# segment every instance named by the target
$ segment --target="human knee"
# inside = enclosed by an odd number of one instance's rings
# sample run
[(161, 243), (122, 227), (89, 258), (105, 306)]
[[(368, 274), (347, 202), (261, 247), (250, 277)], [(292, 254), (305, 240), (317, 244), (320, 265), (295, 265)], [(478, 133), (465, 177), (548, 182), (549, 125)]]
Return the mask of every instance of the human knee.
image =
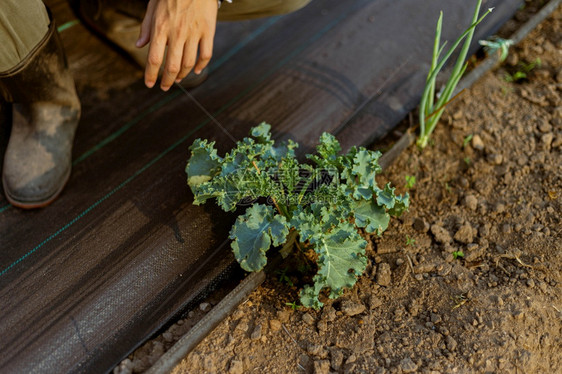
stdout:
[(283, 5), (280, 10), (280, 14), (289, 13), (296, 11), (302, 8), (312, 1), (310, 0), (283, 0)]

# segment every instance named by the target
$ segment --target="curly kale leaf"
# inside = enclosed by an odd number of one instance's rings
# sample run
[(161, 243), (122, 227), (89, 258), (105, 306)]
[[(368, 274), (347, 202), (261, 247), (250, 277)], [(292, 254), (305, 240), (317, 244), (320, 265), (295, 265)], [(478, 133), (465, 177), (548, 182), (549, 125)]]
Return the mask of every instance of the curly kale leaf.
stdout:
[(290, 139), (286, 142), (282, 142), (280, 146), (274, 147), (275, 142), (271, 138), (271, 126), (263, 121), (261, 124), (251, 129), (250, 134), (255, 140), (257, 144), (263, 146), (258, 150), (260, 155), (260, 161), (262, 162), (262, 166), (274, 166), (280, 162), (285, 158), (294, 159), (295, 157), (295, 150), (299, 145)]
[(377, 152), (370, 151), (363, 148), (360, 148), (353, 158), (353, 166), (351, 169), (351, 173), (358, 178), (355, 179), (358, 186), (375, 188), (376, 184), (375, 176), (382, 171), (382, 170), (378, 163), (381, 153), (377, 151)]
[(341, 157), (339, 154), (341, 151), (341, 145), (333, 135), (328, 133), (323, 133), (319, 139), (319, 143), (316, 148), (317, 155), (307, 155), (307, 158), (313, 161), (317, 166), (322, 167), (340, 167)]
[(245, 271), (259, 271), (263, 269), (267, 262), (266, 253), (272, 245), (278, 246), (286, 242), (289, 231), (288, 224), (284, 216), (275, 214), (273, 207), (260, 204), (255, 204), (247, 209), (244, 215), (238, 217), (231, 231), (230, 236), (233, 241), (231, 244), (235, 257)]
[(387, 228), (390, 220), (390, 216), (383, 207), (379, 205), (373, 200), (367, 201), (363, 200), (357, 202), (354, 209), (355, 224), (359, 227), (364, 228), (369, 233), (376, 233), (380, 236)]
[[(318, 297), (323, 289), (329, 290), (329, 297), (335, 298), (342, 294), (344, 289), (353, 287), (357, 280), (358, 276), (364, 272), (367, 262), (364, 252), (367, 243), (358, 233), (355, 227), (343, 219), (333, 220), (334, 212), (324, 206), (319, 212), (306, 213), (302, 211), (291, 220), (291, 224), (301, 235), (301, 239), (306, 238), (312, 246), (318, 257), (317, 263), (319, 272), (313, 277), (314, 285), (305, 287), (301, 293), (301, 302), (304, 306), (316, 308), (323, 306)], [(330, 229), (326, 230), (329, 225)]]
[(410, 194), (406, 193), (404, 195), (400, 196), (395, 196), (395, 204), (393, 208), (389, 210), (389, 214), (393, 216), (398, 217), (402, 215), (409, 207), (409, 195)]
[(405, 194), (402, 196), (395, 194), (395, 188), (391, 187), (389, 183), (383, 189), (375, 188), (377, 199), (376, 200), (379, 205), (385, 207), (390, 215), (398, 217), (409, 208), (409, 194)]
[(188, 184), (195, 196), (194, 204), (203, 204), (207, 199), (215, 196), (215, 194), (209, 191), (203, 192), (200, 187), (212, 180), (220, 171), (220, 167), (222, 160), (218, 155), (213, 142), (210, 143), (206, 140), (196, 139), (190, 148), (191, 152), (191, 156), (185, 170), (188, 176)]

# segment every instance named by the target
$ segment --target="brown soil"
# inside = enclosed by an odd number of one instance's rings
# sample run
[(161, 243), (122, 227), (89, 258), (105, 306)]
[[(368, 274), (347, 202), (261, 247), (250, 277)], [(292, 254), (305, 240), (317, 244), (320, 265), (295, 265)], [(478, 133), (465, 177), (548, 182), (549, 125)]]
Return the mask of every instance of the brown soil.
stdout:
[[(433, 145), (422, 151), (412, 147), (403, 153), (391, 168), (380, 177), (379, 183), (390, 181), (404, 191), (405, 175), (414, 175), (417, 181), (411, 192), (410, 212), (393, 222), (382, 238), (373, 238), (369, 251), (370, 266), (355, 288), (336, 301), (330, 302), (319, 312), (303, 309), (294, 310), (286, 304), (298, 300), (297, 287), (290, 287), (274, 274), (223, 322), (176, 367), (173, 373), (413, 373), (562, 373), (562, 154), (562, 11), (561, 7), (511, 52), (508, 60), (503, 66), (488, 74), (449, 107), (433, 138)], [(505, 75), (538, 58), (542, 65), (530, 72), (527, 79), (517, 83), (506, 82)], [(115, 371), (130, 372), (136, 359), (132, 356)], [(162, 341), (154, 340), (145, 345), (147, 351), (155, 350)], [(472, 139), (464, 146), (464, 140), (471, 135)], [(460, 251), (465, 257), (454, 257)]]

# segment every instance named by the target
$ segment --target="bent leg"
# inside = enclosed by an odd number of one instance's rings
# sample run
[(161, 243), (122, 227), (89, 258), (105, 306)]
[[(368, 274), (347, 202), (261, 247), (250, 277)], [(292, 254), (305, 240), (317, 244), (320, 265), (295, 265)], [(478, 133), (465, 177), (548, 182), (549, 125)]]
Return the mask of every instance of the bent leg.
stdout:
[(41, 0), (1, 0), (0, 5), (0, 44), (2, 47), (2, 53), (0, 53), (0, 72), (4, 72), (10, 70), (24, 60), (39, 43), (47, 33), (50, 21), (46, 8)]
[(269, 16), (285, 14), (293, 12), (307, 5), (312, 0), (233, 0), (232, 4), (225, 1), (223, 1), (218, 13), (218, 21), (236, 21)]

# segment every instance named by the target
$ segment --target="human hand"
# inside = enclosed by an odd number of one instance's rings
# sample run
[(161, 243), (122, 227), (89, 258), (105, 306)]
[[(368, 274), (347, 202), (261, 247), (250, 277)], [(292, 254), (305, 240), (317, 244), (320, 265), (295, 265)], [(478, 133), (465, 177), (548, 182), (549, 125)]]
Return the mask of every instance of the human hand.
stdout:
[[(211, 59), (212, 54), (218, 7), (218, 2), (214, 0), (150, 0), (147, 9), (141, 28), (141, 32), (136, 46), (140, 48), (150, 43), (145, 73), (145, 83), (147, 87), (152, 88), (157, 80), (159, 71), (166, 55), (160, 86), (162, 90), (167, 91), (174, 82), (178, 82), (187, 76), (192, 69), (199, 75)], [(200, 54), (197, 59), (197, 50)]]

